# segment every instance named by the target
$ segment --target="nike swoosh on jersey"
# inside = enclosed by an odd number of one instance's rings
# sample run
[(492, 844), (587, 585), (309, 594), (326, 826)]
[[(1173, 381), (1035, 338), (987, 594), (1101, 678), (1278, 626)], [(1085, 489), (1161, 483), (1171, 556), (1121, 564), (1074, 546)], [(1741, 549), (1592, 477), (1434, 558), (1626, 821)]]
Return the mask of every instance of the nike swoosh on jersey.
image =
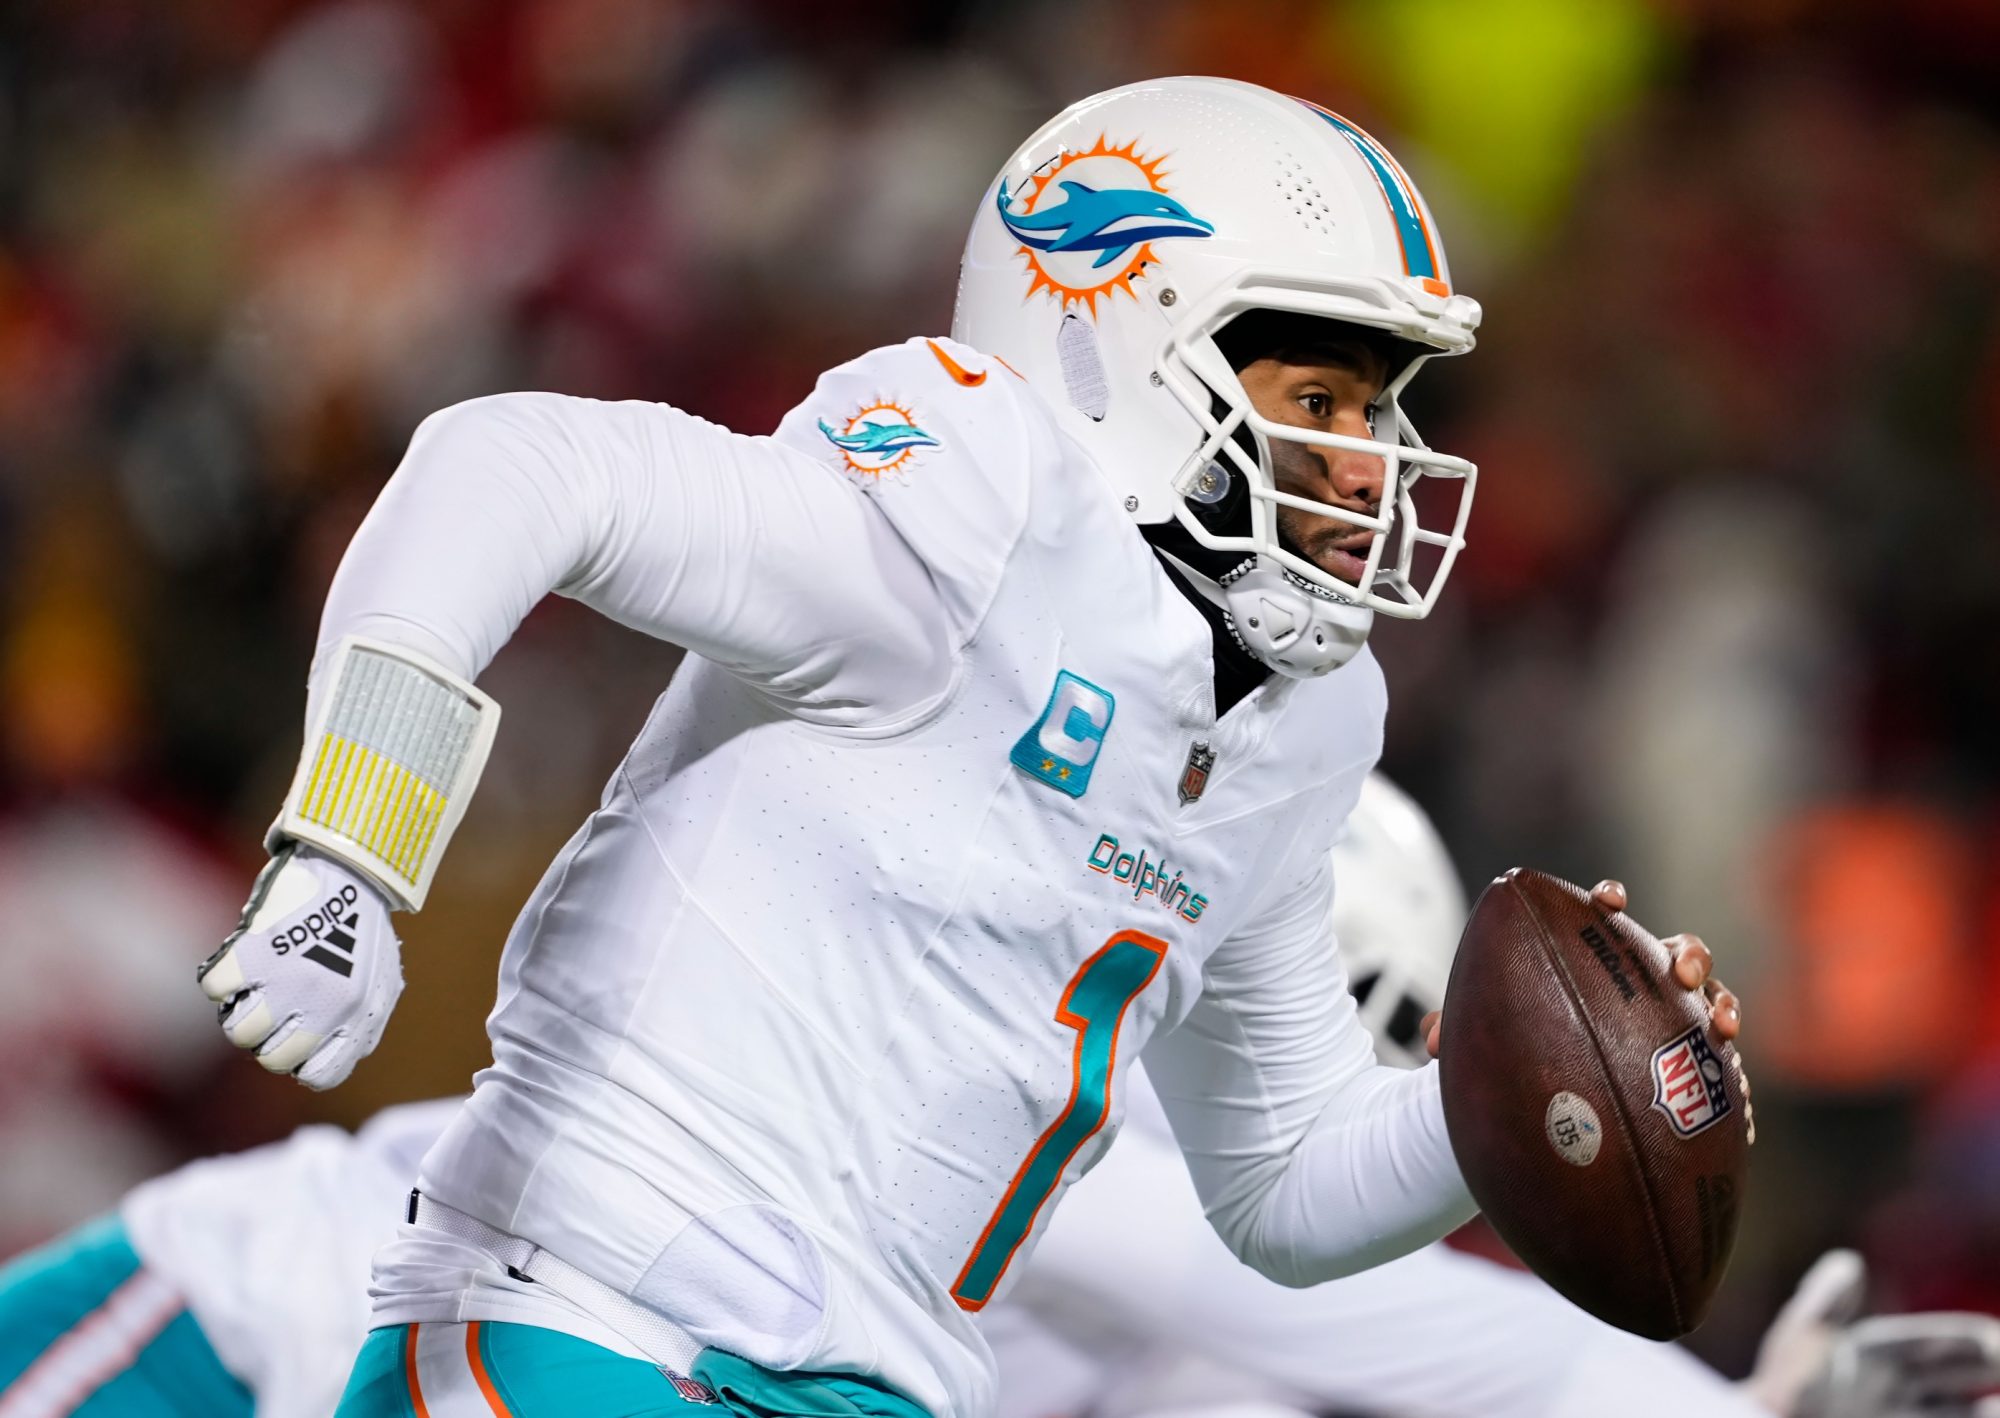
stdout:
[(986, 371), (975, 373), (967, 370), (956, 362), (935, 340), (926, 340), (927, 345), (950, 376), (959, 384), (966, 387), (976, 387), (984, 383), (988, 376)]

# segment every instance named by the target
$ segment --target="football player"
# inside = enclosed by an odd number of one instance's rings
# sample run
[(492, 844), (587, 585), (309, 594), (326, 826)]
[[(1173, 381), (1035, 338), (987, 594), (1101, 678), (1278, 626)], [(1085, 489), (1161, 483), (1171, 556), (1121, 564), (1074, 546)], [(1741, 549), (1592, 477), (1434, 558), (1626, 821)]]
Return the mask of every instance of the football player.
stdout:
[[(952, 339), (915, 338), (831, 370), (770, 438), (737, 435), (665, 406), (520, 393), (472, 401), (429, 417), (346, 553), (329, 596), (307, 691), (307, 742), (239, 929), (201, 970), (229, 1038), (272, 1070), (331, 1087), (376, 1043), (401, 987), (392, 910), (418, 909), (477, 779), (500, 709), (472, 683), (539, 598), (556, 591), (691, 651), (590, 817), (555, 860), (509, 937), (489, 1029), (495, 1059), (425, 1162), (406, 1226), (376, 1260), (373, 1321), (341, 1414), (667, 1412), (712, 1392), (740, 1411), (984, 1415), (994, 1406), (993, 1364), (974, 1321), (1017, 1272), (1060, 1195), (1107, 1147), (1125, 1106), (1119, 1079), (1142, 1050), (1211, 1222), (1241, 1261), (1289, 1285), (1315, 1284), (1410, 1252), (1473, 1211), (1445, 1136), (1435, 1071), (1378, 1068), (1329, 941), (1330, 847), (1380, 749), (1384, 687), (1363, 643), (1373, 616), (1427, 613), (1460, 547), (1475, 470), (1419, 440), (1398, 399), (1426, 362), (1470, 349), (1480, 308), (1452, 287), (1441, 243), (1417, 189), (1380, 143), (1325, 108), (1230, 80), (1168, 79), (1097, 94), (1047, 123), (1010, 159), (973, 218)], [(1724, 1038), (1740, 1025), (1699, 941), (1676, 938), (1675, 981), (1707, 992)], [(1443, 523), (1419, 482), (1445, 491)]]
[[(1602, 1412), (1874, 1418), (1915, 1411), (1951, 1418), (2000, 1380), (2000, 1321), (1978, 1316), (1916, 1315), (1838, 1325), (1859, 1278), (1852, 1256), (1829, 1257), (1773, 1328), (1749, 1390), (1740, 1392), (1675, 1346), (1647, 1344), (1592, 1320), (1531, 1278), (1439, 1247), (1304, 1292), (1275, 1286), (1246, 1271), (1212, 1234), (1139, 1070), (1131, 1074), (1132, 1118), (1119, 1143), (1069, 1197), (1010, 1297), (986, 1309), (980, 1326), (1000, 1365), (1000, 1418), (1185, 1410), (1226, 1393), (1230, 1412), (1337, 1408), (1427, 1418), (1561, 1418)], [(367, 1328), (369, 1256), (391, 1235), (421, 1158), (462, 1100), (448, 1099), (387, 1109), (354, 1135), (318, 1125), (250, 1153), (198, 1162), (135, 1190), (118, 1214), (0, 1272), (0, 1413), (140, 1418), (187, 1413), (322, 1418), (332, 1411)], [(1450, 861), (1420, 809), (1378, 775), (1370, 775), (1333, 858), (1340, 891), (1332, 920), (1379, 1057), (1400, 1068), (1421, 1066), (1420, 1019), (1440, 1002), (1464, 908)]]

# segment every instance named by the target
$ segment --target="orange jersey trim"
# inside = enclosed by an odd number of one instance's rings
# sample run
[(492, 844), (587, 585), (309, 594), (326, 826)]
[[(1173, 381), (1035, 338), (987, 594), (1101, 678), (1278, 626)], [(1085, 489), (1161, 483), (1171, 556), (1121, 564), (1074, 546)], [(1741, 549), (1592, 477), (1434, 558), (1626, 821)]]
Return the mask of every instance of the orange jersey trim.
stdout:
[(976, 387), (984, 383), (989, 375), (986, 371), (974, 373), (966, 369), (952, 358), (935, 340), (926, 340), (928, 347), (953, 380), (964, 387)]
[(511, 1411), (499, 1393), (483, 1361), (479, 1346), (480, 1322), (468, 1323), (466, 1333), (466, 1354), (470, 1369), (490, 1411), (497, 1418), (512, 1418)]
[(416, 1418), (431, 1418), (423, 1396), (418, 1374), (417, 1349), (420, 1325), (413, 1322), (406, 1332), (404, 1353), (406, 1378), (412, 1404)]

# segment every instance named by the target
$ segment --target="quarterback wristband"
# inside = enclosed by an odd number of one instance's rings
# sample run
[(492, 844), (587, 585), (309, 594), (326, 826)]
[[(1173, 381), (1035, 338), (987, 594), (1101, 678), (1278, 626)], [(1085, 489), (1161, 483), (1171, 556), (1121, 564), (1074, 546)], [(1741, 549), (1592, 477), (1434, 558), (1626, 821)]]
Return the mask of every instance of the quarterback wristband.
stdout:
[(490, 696), (430, 659), (406, 648), (350, 635), (336, 645), (314, 722), (274, 834), (311, 845), (372, 877), (401, 908), (415, 911), (422, 906), (435, 870), (477, 784), (498, 725), (500, 707)]

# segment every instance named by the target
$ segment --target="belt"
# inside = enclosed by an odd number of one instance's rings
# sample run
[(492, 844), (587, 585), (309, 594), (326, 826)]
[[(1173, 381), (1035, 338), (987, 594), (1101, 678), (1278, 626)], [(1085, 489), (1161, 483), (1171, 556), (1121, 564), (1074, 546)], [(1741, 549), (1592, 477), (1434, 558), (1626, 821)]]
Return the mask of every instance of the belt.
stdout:
[(703, 1345), (659, 1312), (583, 1272), (530, 1241), (505, 1232), (412, 1189), (406, 1220), (419, 1228), (441, 1232), (481, 1248), (518, 1276), (545, 1286), (552, 1293), (572, 1303), (637, 1347), (652, 1361), (686, 1377)]

